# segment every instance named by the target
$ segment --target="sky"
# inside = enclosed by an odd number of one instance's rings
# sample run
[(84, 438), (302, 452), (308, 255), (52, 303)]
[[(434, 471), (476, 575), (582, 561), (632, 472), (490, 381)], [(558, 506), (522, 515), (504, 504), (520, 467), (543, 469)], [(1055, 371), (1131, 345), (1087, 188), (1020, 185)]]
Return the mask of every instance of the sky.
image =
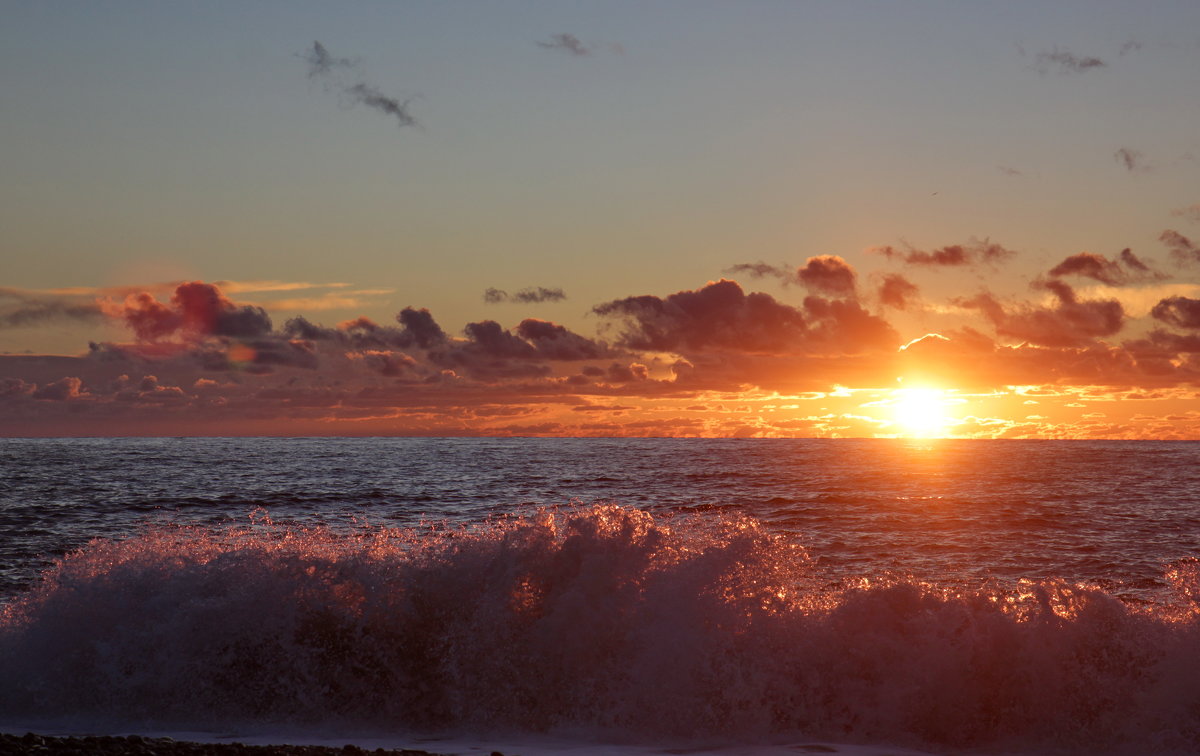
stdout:
[(1063, 438), (1200, 439), (1200, 4), (1193, 2), (620, 2), (77, 2), (0, 0), (0, 436), (221, 435), (461, 435)]

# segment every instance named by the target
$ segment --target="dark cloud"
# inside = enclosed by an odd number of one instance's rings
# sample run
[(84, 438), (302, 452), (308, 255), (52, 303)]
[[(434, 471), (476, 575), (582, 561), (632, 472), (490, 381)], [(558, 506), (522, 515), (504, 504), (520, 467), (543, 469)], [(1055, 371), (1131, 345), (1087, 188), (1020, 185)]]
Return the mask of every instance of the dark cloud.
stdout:
[[(343, 81), (335, 81), (331, 83), (346, 99), (352, 105), (360, 104), (395, 118), (400, 127), (415, 126), (419, 124), (408, 108), (411, 98), (402, 100), (385, 94), (377, 87), (359, 79), (356, 83), (348, 84)], [(333, 57), (319, 41), (314, 41), (312, 48), (299, 56), (308, 64), (308, 78), (329, 78), (336, 69), (357, 69), (357, 62), (348, 58)]]
[(1087, 345), (1097, 338), (1114, 335), (1122, 328), (1125, 317), (1123, 308), (1118, 300), (1078, 300), (1072, 288), (1064, 282), (1052, 279), (1047, 281), (1036, 281), (1033, 286), (1051, 293), (1057, 301), (1052, 307), (1023, 306), (1007, 308), (991, 294), (983, 293), (973, 298), (953, 300), (961, 306), (980, 310), (993, 324), (998, 335), (1020, 340), (1032, 344), (1053, 347), (1073, 347)]
[(128, 296), (121, 311), (121, 317), (140, 339), (151, 341), (171, 336), (178, 332), (195, 337), (215, 336), (220, 337), (247, 338), (265, 335), (272, 329), (270, 318), (262, 307), (238, 306), (223, 296), (215, 285), (197, 281), (180, 284), (176, 289), (169, 304), (163, 304), (146, 291)]
[(15, 306), (0, 312), (0, 328), (32, 327), (54, 322), (67, 321), (100, 322), (106, 317), (100, 305), (95, 303), (74, 303), (58, 300), (46, 300), (26, 299)]
[(1155, 272), (1150, 266), (1143, 262), (1127, 247), (1121, 251), (1116, 260), (1110, 260), (1105, 256), (1087, 252), (1072, 255), (1050, 269), (1049, 275), (1053, 277), (1064, 276), (1082, 276), (1110, 286), (1118, 286), (1135, 281), (1140, 281), (1164, 278), (1161, 274)]
[(528, 359), (536, 356), (536, 351), (532, 345), (501, 327), (497, 322), (489, 320), (478, 322), (468, 323), (464, 329), (467, 336), (479, 349), (484, 354), (490, 357), (512, 359)]
[[(648, 295), (621, 299), (596, 306), (593, 311), (602, 316), (617, 319), (621, 328), (617, 340), (618, 345), (637, 350), (687, 354), (690, 366), (685, 372), (691, 376), (701, 360), (722, 362), (716, 355), (733, 352), (749, 355), (797, 356), (803, 354), (853, 354), (895, 344), (896, 332), (882, 319), (868, 313), (855, 301), (808, 296), (802, 309), (786, 305), (761, 292), (746, 294), (736, 282), (723, 279), (696, 290), (682, 291), (663, 298)], [(749, 361), (740, 367), (715, 365), (715, 370), (753, 372)]]
[(1115, 161), (1124, 166), (1128, 171), (1132, 172), (1145, 169), (1147, 167), (1144, 160), (1144, 155), (1139, 151), (1134, 149), (1122, 147), (1115, 152), (1113, 156)]
[(649, 371), (645, 365), (638, 363), (621, 364), (613, 362), (606, 371), (602, 373), (608, 383), (634, 383), (649, 380)]
[(1161, 300), (1151, 310), (1152, 317), (1168, 324), (1181, 328), (1196, 329), (1200, 328), (1200, 300), (1190, 298), (1182, 296), (1173, 296)]
[(912, 299), (916, 298), (918, 294), (918, 287), (899, 274), (885, 274), (879, 288), (878, 295), (881, 303), (890, 307), (901, 310), (906, 309)]
[(530, 318), (522, 321), (517, 328), (517, 335), (534, 346), (537, 355), (543, 359), (556, 360), (572, 360), (595, 359), (609, 356), (612, 352), (607, 346), (572, 332), (563, 326), (547, 321)]
[(417, 121), (408, 111), (408, 106), (411, 98), (403, 101), (384, 94), (374, 86), (360, 82), (351, 86), (343, 88), (343, 92), (350, 98), (353, 103), (361, 104), (396, 118), (397, 122), (400, 127), (417, 125)]
[(1076, 275), (1090, 278), (1111, 285), (1116, 285), (1123, 281), (1124, 275), (1119, 266), (1101, 255), (1087, 252), (1082, 252), (1068, 257), (1049, 271), (1050, 276)]
[(560, 301), (566, 299), (566, 295), (561, 288), (548, 288), (540, 287), (528, 287), (510, 295), (506, 291), (494, 288), (489, 288), (485, 290), (483, 299), (486, 303), (493, 304), (512, 302), (527, 304)]
[(1015, 251), (1007, 249), (1000, 245), (985, 240), (971, 242), (965, 245), (949, 245), (941, 248), (930, 250), (909, 249), (899, 250), (891, 246), (876, 247), (869, 250), (883, 255), (889, 259), (897, 259), (907, 264), (913, 265), (943, 267), (967, 266), (979, 263), (996, 264), (1016, 255)]
[[(260, 368), (269, 366), (296, 367), (307, 369), (315, 369), (318, 365), (318, 359), (313, 345), (309, 342), (298, 340), (268, 339), (257, 339), (240, 344), (238, 351), (242, 352), (240, 361), (247, 362)], [(226, 352), (227, 359), (230, 353)]]
[(572, 34), (566, 33), (559, 33), (551, 36), (548, 40), (535, 42), (538, 46), (546, 49), (560, 51), (576, 56), (585, 56), (590, 54), (592, 50), (582, 43), (582, 41)]
[(767, 277), (778, 278), (789, 284), (795, 280), (795, 273), (793, 269), (785, 265), (776, 266), (761, 261), (754, 263), (737, 263), (723, 272), (731, 274), (747, 273), (755, 279)]
[(10, 397), (31, 395), (36, 389), (37, 385), (33, 383), (29, 383), (22, 379), (13, 377), (0, 377), (0, 397)]
[(1158, 329), (1154, 329), (1146, 338), (1130, 342), (1125, 342), (1124, 346), (1133, 353), (1143, 356), (1156, 356), (1167, 361), (1174, 358), (1180, 354), (1200, 354), (1200, 334), (1181, 334)]
[(1159, 238), (1170, 250), (1173, 257), (1180, 263), (1195, 262), (1200, 262), (1200, 249), (1189, 239), (1176, 231), (1169, 229), (1163, 231)]
[(415, 344), (422, 348), (430, 348), (446, 341), (446, 336), (427, 308), (416, 309), (411, 307), (405, 307), (401, 312), (397, 314), (396, 319), (410, 336)]
[(85, 396), (87, 392), (82, 389), (82, 380), (77, 377), (65, 377), (57, 381), (41, 386), (32, 392), (32, 397), (36, 399), (54, 401), (67, 401)]
[[(463, 330), (468, 340), (448, 341), (429, 353), (430, 359), (439, 366), (465, 372), (470, 377), (488, 382), (504, 379), (546, 377), (552, 372), (545, 361), (573, 361), (608, 357), (614, 354), (607, 346), (574, 333), (559, 324), (536, 319), (526, 319), (520, 323), (515, 332), (504, 329), (499, 323), (490, 320), (468, 323)], [(586, 376), (577, 376), (583, 383), (587, 383)]]
[(797, 270), (796, 276), (799, 281), (811, 290), (839, 296), (851, 296), (855, 294), (856, 275), (852, 267), (841, 257), (834, 255), (822, 255), (808, 258), (804, 266)]
[(1073, 73), (1079, 73), (1094, 69), (1102, 68), (1107, 65), (1104, 61), (1098, 58), (1089, 56), (1077, 56), (1064, 50), (1053, 49), (1055, 50), (1039, 52), (1036, 57), (1035, 67), (1040, 73), (1045, 74), (1052, 70), (1062, 74)]
[(723, 279), (696, 290), (681, 291), (663, 298), (651, 295), (628, 297), (595, 306), (592, 311), (601, 316), (618, 319), (622, 327), (617, 340), (619, 345), (639, 350), (672, 352), (685, 351), (702, 351), (709, 348), (751, 352), (771, 352), (796, 346), (803, 340), (807, 330), (803, 313), (763, 293), (745, 294), (737, 282)]
[(380, 351), (367, 351), (361, 353), (364, 364), (370, 369), (385, 376), (394, 377), (413, 371), (417, 368), (417, 362), (409, 355), (402, 352)]
[(543, 287), (530, 288), (522, 289), (512, 296), (513, 301), (521, 303), (539, 303), (565, 300), (566, 296), (561, 288), (555, 288), (551, 289)]
[(1119, 254), (1119, 262), (1129, 269), (1138, 273), (1149, 274), (1161, 278), (1162, 276), (1155, 273), (1148, 265), (1143, 262), (1132, 252), (1130, 248), (1125, 248)]
[(351, 68), (356, 66), (356, 62), (347, 58), (333, 57), (319, 41), (314, 41), (311, 49), (299, 55), (309, 66), (308, 75), (310, 79), (329, 75), (336, 68)]

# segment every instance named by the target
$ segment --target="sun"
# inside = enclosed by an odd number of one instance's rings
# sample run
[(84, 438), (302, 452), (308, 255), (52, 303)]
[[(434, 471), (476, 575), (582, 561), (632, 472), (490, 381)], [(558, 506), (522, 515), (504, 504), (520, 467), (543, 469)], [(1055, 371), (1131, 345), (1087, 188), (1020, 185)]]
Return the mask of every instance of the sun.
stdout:
[(905, 388), (893, 390), (891, 402), (893, 420), (901, 429), (901, 435), (909, 437), (924, 438), (944, 436), (951, 419), (944, 414), (948, 399), (945, 390), (930, 388)]

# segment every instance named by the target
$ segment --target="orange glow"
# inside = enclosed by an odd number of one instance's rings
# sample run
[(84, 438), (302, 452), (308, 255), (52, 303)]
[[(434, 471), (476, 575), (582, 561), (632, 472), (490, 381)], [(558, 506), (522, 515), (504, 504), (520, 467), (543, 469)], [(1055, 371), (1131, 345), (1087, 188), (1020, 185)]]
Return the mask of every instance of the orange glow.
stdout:
[(255, 357), (256, 353), (255, 349), (247, 345), (239, 343), (234, 343), (229, 346), (227, 352), (227, 358), (234, 363), (246, 363), (252, 361)]
[(907, 388), (893, 390), (891, 403), (893, 420), (900, 427), (899, 434), (909, 437), (924, 438), (945, 436), (950, 420), (944, 412), (947, 401), (946, 392), (940, 389), (926, 388)]

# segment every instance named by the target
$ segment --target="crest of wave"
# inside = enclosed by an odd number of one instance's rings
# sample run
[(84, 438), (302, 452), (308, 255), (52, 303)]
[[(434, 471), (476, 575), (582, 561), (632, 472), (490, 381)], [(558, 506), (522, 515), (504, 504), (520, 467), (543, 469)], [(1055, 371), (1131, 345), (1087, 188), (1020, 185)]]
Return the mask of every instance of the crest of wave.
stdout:
[(899, 579), (866, 580), (855, 588), (816, 586), (804, 550), (745, 518), (707, 514), (665, 518), (613, 505), (542, 510), (465, 529), (328, 531), (260, 523), (236, 529), (158, 528), (122, 541), (98, 541), (60, 561), (34, 590), (5, 608), (0, 618), (0, 712), (31, 718), (212, 729), (250, 723), (412, 730), (568, 731), (661, 739), (697, 736), (745, 739), (795, 733), (830, 739), (928, 746), (1042, 748), (1102, 752), (1200, 751), (1200, 570), (1192, 559), (1171, 568), (1184, 607), (1171, 613), (1134, 611), (1102, 592), (1049, 581), (1015, 592), (953, 594)]

